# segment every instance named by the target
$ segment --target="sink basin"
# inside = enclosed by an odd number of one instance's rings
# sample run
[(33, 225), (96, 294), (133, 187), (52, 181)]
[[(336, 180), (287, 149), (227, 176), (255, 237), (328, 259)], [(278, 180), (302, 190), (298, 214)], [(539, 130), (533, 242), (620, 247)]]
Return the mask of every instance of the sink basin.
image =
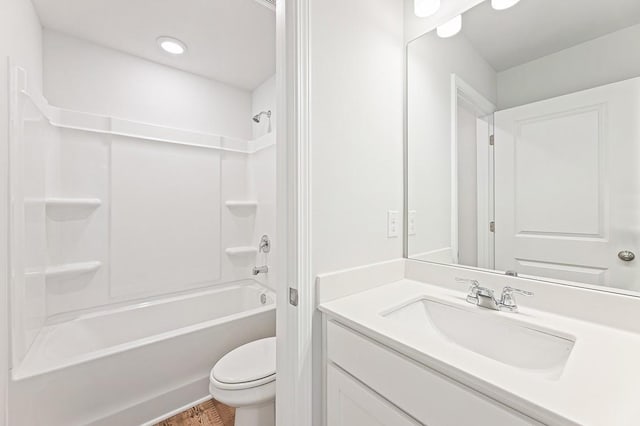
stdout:
[(575, 342), (574, 338), (559, 332), (540, 329), (506, 318), (494, 311), (479, 311), (480, 308), (458, 306), (444, 302), (423, 298), (393, 309), (382, 314), (386, 318), (403, 324), (423, 334), (437, 334), (461, 347), (499, 362), (553, 379), (559, 378), (567, 361)]

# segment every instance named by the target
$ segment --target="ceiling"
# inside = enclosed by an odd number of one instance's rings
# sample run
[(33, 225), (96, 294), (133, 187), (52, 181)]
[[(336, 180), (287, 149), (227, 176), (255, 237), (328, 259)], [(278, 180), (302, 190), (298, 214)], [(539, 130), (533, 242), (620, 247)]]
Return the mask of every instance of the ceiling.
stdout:
[[(61, 32), (130, 54), (249, 90), (254, 89), (275, 73), (275, 13), (253, 0), (32, 0), (35, 6), (43, 27)], [(158, 36), (172, 36), (187, 44), (188, 51), (180, 56), (174, 56), (161, 50), (156, 43)]]
[(491, 8), (489, 1), (484, 2), (464, 14), (463, 19), (463, 32), (479, 53), (499, 72), (517, 65), (551, 54), (629, 26), (640, 23), (640, 0), (521, 0), (515, 7), (502, 11), (496, 11)]

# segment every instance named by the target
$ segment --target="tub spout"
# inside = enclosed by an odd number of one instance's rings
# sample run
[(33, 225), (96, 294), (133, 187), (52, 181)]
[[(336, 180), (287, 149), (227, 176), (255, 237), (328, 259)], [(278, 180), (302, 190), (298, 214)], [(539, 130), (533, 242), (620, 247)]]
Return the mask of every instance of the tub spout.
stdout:
[(268, 271), (268, 267), (267, 265), (263, 265), (265, 266), (254, 267), (252, 273), (254, 274), (252, 275), (257, 275), (261, 273), (267, 273)]

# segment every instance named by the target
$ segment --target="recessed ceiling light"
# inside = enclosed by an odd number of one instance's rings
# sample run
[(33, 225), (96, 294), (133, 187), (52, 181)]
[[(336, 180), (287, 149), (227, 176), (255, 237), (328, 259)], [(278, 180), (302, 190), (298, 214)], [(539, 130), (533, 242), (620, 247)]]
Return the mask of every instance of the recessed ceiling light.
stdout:
[(517, 4), (520, 0), (491, 0), (491, 4), (494, 10), (504, 10), (509, 8)]
[(437, 27), (436, 31), (438, 36), (442, 38), (446, 38), (451, 37), (457, 34), (461, 31), (462, 27), (462, 15), (458, 15), (446, 23), (445, 23)]
[(165, 51), (171, 54), (175, 55), (179, 55), (183, 54), (186, 50), (186, 45), (179, 40), (172, 37), (162, 36), (157, 39), (158, 45)]

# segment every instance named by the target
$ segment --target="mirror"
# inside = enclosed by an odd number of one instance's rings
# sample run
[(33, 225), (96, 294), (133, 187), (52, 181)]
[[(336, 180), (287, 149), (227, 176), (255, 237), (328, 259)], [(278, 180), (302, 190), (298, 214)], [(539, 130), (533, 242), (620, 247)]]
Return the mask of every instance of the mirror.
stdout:
[(640, 105), (640, 3), (636, 0), (521, 0), (508, 10), (494, 10), (488, 0), (463, 13), (461, 32), (444, 39), (433, 30), (408, 44), (407, 119), (407, 256), (413, 259), (515, 273), (559, 282), (588, 284), (628, 292), (640, 292)]

